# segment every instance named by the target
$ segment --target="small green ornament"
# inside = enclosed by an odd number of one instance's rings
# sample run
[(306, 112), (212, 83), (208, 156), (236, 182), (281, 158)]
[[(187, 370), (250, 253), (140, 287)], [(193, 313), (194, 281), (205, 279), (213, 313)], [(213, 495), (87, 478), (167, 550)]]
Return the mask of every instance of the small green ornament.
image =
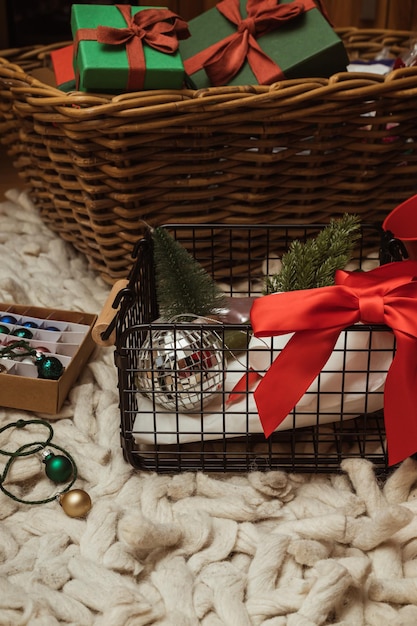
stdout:
[(38, 373), (38, 377), (42, 379), (56, 380), (60, 378), (64, 370), (64, 368), (61, 362), (58, 358), (51, 356), (46, 356), (42, 354), (37, 357), (36, 362)]
[(6, 326), (2, 324), (0, 324), (0, 334), (8, 334), (10, 333), (10, 329)]
[(22, 327), (17, 329), (12, 332), (12, 335), (22, 338), (29, 339), (33, 338), (33, 333), (27, 328)]
[(45, 465), (45, 471), (47, 476), (55, 483), (62, 483), (68, 481), (73, 472), (73, 467), (69, 458), (63, 455), (56, 455), (49, 450), (47, 450), (42, 454), (44, 455), (43, 462)]

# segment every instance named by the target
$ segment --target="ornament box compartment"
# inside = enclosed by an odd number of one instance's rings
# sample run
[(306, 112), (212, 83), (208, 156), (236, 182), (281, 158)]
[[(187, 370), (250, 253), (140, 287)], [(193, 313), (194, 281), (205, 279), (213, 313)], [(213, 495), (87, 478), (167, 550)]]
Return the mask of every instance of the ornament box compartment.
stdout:
[(0, 310), (15, 317), (36, 318), (50, 322), (62, 329), (61, 339), (62, 353), (62, 360), (65, 365), (64, 371), (58, 380), (50, 380), (34, 377), (32, 371), (27, 375), (15, 374), (4, 372), (0, 374), (0, 406), (41, 413), (51, 414), (58, 414), (69, 392), (89, 358), (95, 346), (92, 336), (92, 328), (97, 318), (95, 314), (81, 312), (60, 310), (26, 305), (18, 305), (7, 303), (0, 303)]
[[(336, 388), (328, 389), (323, 369), (318, 378), (310, 399), (305, 408), (297, 406), (286, 419), (285, 430), (277, 430), (266, 440), (260, 426), (251, 388), (247, 387), (237, 405), (228, 403), (231, 385), (251, 367), (251, 328), (249, 323), (164, 322), (158, 321), (155, 273), (151, 239), (146, 237), (138, 242), (133, 254), (134, 262), (128, 280), (114, 285), (105, 323), (101, 324), (102, 338), (115, 343), (115, 362), (118, 372), (119, 401), (121, 416), (121, 442), (125, 457), (135, 468), (163, 473), (190, 471), (236, 472), (254, 470), (278, 470), (312, 472), (337, 472), (344, 457), (358, 456), (370, 459), (381, 474), (388, 470), (383, 413), (383, 381), (395, 352), (395, 344), (391, 330), (385, 326), (356, 324), (343, 331), (333, 353), (339, 358), (339, 365), (325, 373), (336, 376)], [(269, 225), (265, 226), (168, 224), (169, 231), (223, 287), (233, 308), (237, 298), (258, 297), (263, 294), (265, 273), (269, 274), (268, 264), (285, 252), (294, 239), (304, 242), (318, 233), (324, 225)], [(207, 350), (206, 333), (214, 333), (218, 341), (211, 355), (222, 363), (221, 385), (200, 390), (212, 395), (212, 403), (203, 404), (191, 414), (182, 412), (179, 407), (163, 408), (157, 398), (172, 381), (159, 377), (158, 364), (154, 358), (150, 387), (145, 396), (137, 387), (138, 376), (147, 372), (143, 358), (143, 348), (147, 337), (162, 333), (170, 334), (179, 344), (187, 331), (197, 334), (195, 353), (201, 355)], [(380, 236), (379, 228), (363, 225), (361, 237), (352, 259), (357, 268), (363, 268), (371, 251), (378, 258), (373, 261), (378, 266), (379, 246), (374, 240)], [(352, 374), (361, 384), (359, 403), (350, 404), (352, 393), (349, 380)], [(231, 360), (230, 337), (240, 335)], [(172, 371), (172, 377), (181, 382), (182, 373)], [(271, 350), (266, 355), (272, 363), (274, 357)], [(378, 359), (381, 354), (385, 364), (382, 368)], [(262, 245), (249, 245), (255, 240)], [(379, 376), (378, 384), (371, 383)], [(358, 336), (362, 342), (358, 350)]]

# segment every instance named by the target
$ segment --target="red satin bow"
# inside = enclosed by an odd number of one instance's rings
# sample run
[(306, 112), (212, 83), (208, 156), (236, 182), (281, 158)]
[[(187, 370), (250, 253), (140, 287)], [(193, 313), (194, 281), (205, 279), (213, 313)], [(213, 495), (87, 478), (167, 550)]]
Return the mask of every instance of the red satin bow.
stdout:
[(238, 72), (247, 60), (259, 84), (267, 85), (284, 78), (283, 72), (273, 60), (263, 52), (256, 39), (261, 36), (276, 29), (306, 11), (317, 7), (312, 0), (295, 1), (283, 4), (278, 4), (277, 0), (248, 0), (246, 5), (247, 19), (242, 19), (239, 0), (223, 0), (216, 5), (216, 9), (228, 20), (237, 26), (236, 32), (197, 54), (184, 62), (187, 73), (191, 75), (204, 68), (213, 87), (227, 84)]
[(251, 310), (251, 320), (254, 333), (257, 337), (275, 336), (295, 332), (260, 382), (254, 395), (264, 432), (267, 438), (287, 416), (323, 368), (331, 354), (340, 333), (343, 329), (358, 322), (387, 325), (393, 330), (396, 340), (396, 353), (387, 375), (384, 393), (384, 413), (390, 465), (400, 462), (417, 451), (417, 261), (405, 261), (384, 265), (368, 272), (337, 271), (334, 286), (268, 295), (255, 301)]
[(187, 23), (180, 17), (168, 9), (145, 9), (136, 13), (132, 17), (130, 5), (115, 5), (123, 16), (127, 24), (127, 28), (117, 28), (99, 25), (96, 29), (78, 29), (76, 36), (76, 46), (82, 39), (96, 40), (100, 43), (111, 45), (126, 45), (129, 67), (127, 90), (130, 91), (143, 89), (146, 70), (145, 58), (143, 48), (143, 42), (155, 49), (164, 53), (173, 54), (178, 50), (178, 39), (185, 39), (190, 36)]

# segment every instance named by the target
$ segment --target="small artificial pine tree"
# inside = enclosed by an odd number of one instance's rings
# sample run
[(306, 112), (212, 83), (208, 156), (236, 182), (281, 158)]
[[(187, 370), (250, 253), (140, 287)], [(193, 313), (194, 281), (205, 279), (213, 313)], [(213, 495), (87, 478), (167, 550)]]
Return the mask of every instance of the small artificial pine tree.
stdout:
[(209, 317), (215, 315), (222, 309), (224, 296), (212, 278), (206, 271), (191, 255), (164, 227), (150, 228), (153, 244), (153, 253), (155, 266), (157, 298), (160, 314), (162, 318), (168, 321), (177, 316), (192, 314), (201, 317)]
[(344, 214), (340, 219), (332, 219), (315, 238), (302, 243), (296, 240), (291, 243), (287, 252), (283, 255), (281, 260), (282, 264), (280, 272), (266, 278), (266, 293), (272, 293), (321, 287), (334, 284), (335, 273), (337, 269), (343, 269), (352, 257), (353, 250), (357, 241), (360, 237), (360, 221), (357, 215)]

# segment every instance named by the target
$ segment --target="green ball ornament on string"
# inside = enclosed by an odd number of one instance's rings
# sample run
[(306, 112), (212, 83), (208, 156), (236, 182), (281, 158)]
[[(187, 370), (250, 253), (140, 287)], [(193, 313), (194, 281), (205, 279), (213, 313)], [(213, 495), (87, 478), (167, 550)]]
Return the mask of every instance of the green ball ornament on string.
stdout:
[(73, 466), (69, 458), (63, 455), (56, 455), (50, 450), (46, 450), (42, 451), (43, 461), (45, 465), (45, 473), (54, 483), (63, 483), (69, 480), (73, 473)]
[[(35, 420), (19, 420), (0, 428), (0, 434), (10, 428), (22, 429), (31, 424), (44, 426), (49, 431), (47, 438), (43, 441), (36, 441), (22, 445), (16, 451), (7, 451), (0, 448), (0, 455), (9, 457), (4, 469), (0, 477), (0, 490), (6, 495), (15, 501), (23, 504), (32, 505), (45, 504), (54, 501), (58, 501), (66, 515), (75, 518), (83, 517), (90, 511), (92, 504), (91, 499), (87, 492), (81, 489), (72, 489), (78, 475), (77, 467), (73, 458), (64, 448), (52, 443), (53, 433), (52, 427), (47, 421), (34, 419)], [(64, 488), (52, 496), (44, 499), (32, 500), (20, 498), (8, 490), (4, 484), (11, 467), (17, 459), (40, 453), (44, 464), (47, 477), (56, 484), (68, 483)], [(61, 454), (55, 454), (50, 448), (57, 450)]]

